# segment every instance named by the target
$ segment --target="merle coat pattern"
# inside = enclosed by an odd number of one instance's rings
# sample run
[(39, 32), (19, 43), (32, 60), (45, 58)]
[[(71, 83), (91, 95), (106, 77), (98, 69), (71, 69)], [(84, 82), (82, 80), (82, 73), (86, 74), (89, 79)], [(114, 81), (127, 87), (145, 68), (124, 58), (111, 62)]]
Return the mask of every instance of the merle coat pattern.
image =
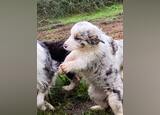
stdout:
[[(49, 110), (54, 110), (54, 107), (46, 101), (45, 102), (45, 97), (48, 92), (49, 89), (52, 84), (54, 85), (56, 77), (55, 74), (57, 73), (57, 69), (59, 65), (63, 62), (65, 58), (70, 52), (64, 49), (63, 46), (64, 41), (63, 40), (61, 41), (37, 41), (37, 107), (42, 110), (51, 109)], [(76, 75), (74, 72), (70, 72), (66, 74), (71, 80), (71, 84), (67, 86), (64, 86), (63, 88), (68, 91), (71, 90), (78, 84), (76, 79), (75, 76)]]
[(44, 111), (48, 109), (53, 110), (54, 112), (54, 107), (49, 103), (45, 100), (45, 97), (48, 92), (50, 85), (51, 87), (52, 81), (55, 78), (54, 75), (57, 70), (57, 68), (52, 65), (55, 65), (56, 63), (56, 61), (52, 60), (52, 59), (48, 50), (44, 44), (42, 42), (38, 41), (37, 42), (37, 107), (42, 110)]
[(64, 62), (60, 65), (60, 71), (65, 72), (70, 72), (72, 71), (77, 72), (83, 76), (85, 80), (89, 83), (89, 87), (88, 92), (91, 99), (94, 100), (97, 105), (90, 108), (93, 109), (103, 109), (108, 107), (108, 105), (110, 106), (113, 111), (115, 115), (123, 115), (123, 108), (122, 104), (123, 96), (123, 84), (122, 79), (121, 68), (123, 61), (123, 53), (121, 45), (119, 45), (118, 41), (114, 40), (110, 37), (103, 33), (99, 28), (92, 24), (84, 21), (85, 22), (80, 22), (74, 25), (71, 30), (71, 34), (69, 38), (65, 41), (64, 46), (65, 49), (72, 52), (66, 57), (66, 58)]

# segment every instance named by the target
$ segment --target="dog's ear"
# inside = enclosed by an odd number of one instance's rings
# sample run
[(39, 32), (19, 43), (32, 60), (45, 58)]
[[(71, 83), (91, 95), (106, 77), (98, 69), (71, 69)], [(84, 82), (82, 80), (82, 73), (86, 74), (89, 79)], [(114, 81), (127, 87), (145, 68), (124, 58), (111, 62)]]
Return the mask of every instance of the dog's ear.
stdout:
[(105, 41), (100, 40), (98, 36), (99, 35), (97, 35), (94, 33), (92, 33), (88, 31), (88, 36), (86, 41), (90, 44), (92, 45), (96, 45), (100, 43), (99, 42), (105, 43), (103, 42)]
[(45, 40), (47, 41), (43, 41), (43, 43), (46, 47), (47, 49), (52, 50), (53, 50), (53, 49), (55, 45), (54, 41), (49, 41)]
[(48, 41), (43, 41), (43, 44), (47, 45), (45, 46), (48, 47), (50, 46), (50, 42)]

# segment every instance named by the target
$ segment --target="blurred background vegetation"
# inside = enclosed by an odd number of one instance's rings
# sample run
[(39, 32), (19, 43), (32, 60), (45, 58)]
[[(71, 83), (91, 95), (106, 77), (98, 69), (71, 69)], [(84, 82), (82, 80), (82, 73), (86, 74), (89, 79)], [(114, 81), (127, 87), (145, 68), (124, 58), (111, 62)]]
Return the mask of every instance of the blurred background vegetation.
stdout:
[(100, 10), (105, 7), (108, 6), (112, 5), (116, 3), (121, 3), (124, 1), (122, 0), (36, 0), (37, 2), (37, 18), (38, 22), (44, 21), (45, 20), (50, 19), (54, 20), (58, 18), (63, 18), (69, 16), (75, 15), (75, 14), (92, 13), (92, 12)]
[(68, 15), (80, 13), (91, 12), (99, 9), (107, 5), (110, 5), (117, 2), (121, 2), (124, 0), (37, 0), (37, 14), (39, 19), (48, 18), (52, 17), (53, 18), (68, 16)]

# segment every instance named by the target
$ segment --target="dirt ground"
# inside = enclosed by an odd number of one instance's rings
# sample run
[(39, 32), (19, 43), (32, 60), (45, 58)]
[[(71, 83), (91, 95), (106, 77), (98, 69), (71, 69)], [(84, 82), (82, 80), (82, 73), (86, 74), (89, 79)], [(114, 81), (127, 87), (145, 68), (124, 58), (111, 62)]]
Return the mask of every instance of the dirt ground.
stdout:
[[(115, 39), (123, 39), (123, 18), (122, 16), (118, 16), (118, 17), (110, 21), (106, 19), (97, 20), (95, 21), (90, 21), (94, 24), (101, 28), (103, 32), (104, 32), (110, 36), (111, 36)], [(73, 25), (74, 24), (68, 24), (70, 25), (66, 25), (59, 27), (58, 27), (55, 29), (44, 31), (39, 31), (37, 34), (37, 39), (41, 40), (45, 39), (46, 40), (57, 40), (66, 39), (68, 38), (70, 34), (70, 30)]]

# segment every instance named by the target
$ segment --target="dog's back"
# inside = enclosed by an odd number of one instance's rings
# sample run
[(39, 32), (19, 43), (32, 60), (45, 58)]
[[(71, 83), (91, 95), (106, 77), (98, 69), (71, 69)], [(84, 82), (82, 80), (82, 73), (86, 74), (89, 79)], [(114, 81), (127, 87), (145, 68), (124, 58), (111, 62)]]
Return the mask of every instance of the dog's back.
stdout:
[(52, 82), (54, 74), (56, 71), (55, 69), (54, 71), (53, 65), (53, 61), (48, 50), (42, 42), (38, 41), (37, 42), (37, 107), (42, 110), (46, 110), (48, 107), (50, 110), (54, 110), (54, 108), (51, 104), (46, 101), (45, 100), (45, 96), (47, 93)]
[(43, 92), (45, 92), (45, 89), (46, 91), (50, 82), (51, 84), (52, 78), (53, 77), (56, 70), (53, 69), (52, 64), (53, 63), (51, 57), (49, 53), (45, 47), (44, 45), (43, 47), (43, 43), (37, 42), (37, 89)]
[(65, 58), (70, 52), (65, 50), (63, 47), (63, 45), (64, 41), (62, 40), (60, 41), (43, 41), (43, 42), (48, 49), (53, 60), (55, 60), (60, 63), (62, 63), (63, 62)]
[(119, 40), (115, 40), (115, 41), (117, 44), (118, 48), (116, 56), (117, 60), (120, 60), (116, 63), (119, 63), (120, 67), (120, 70), (123, 71), (123, 39)]

